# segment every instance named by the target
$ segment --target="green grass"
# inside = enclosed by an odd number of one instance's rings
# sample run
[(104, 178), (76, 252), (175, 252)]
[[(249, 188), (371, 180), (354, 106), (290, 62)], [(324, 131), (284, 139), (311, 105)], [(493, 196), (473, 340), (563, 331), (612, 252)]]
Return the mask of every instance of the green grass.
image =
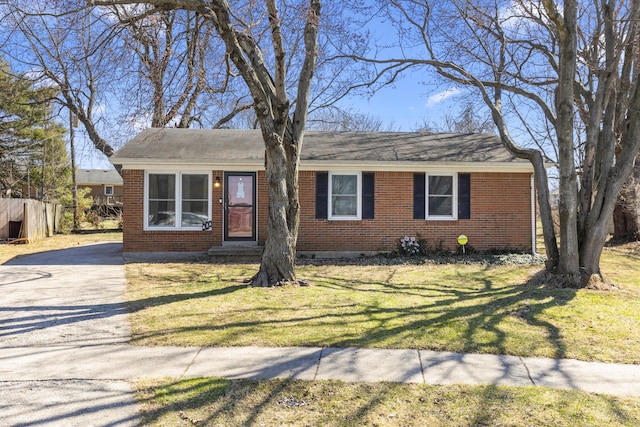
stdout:
[(299, 266), (298, 275), (313, 284), (308, 287), (251, 288), (242, 282), (256, 271), (258, 265), (172, 264), (127, 264), (128, 296), (134, 343), (142, 345), (213, 346), (350, 346), (376, 348), (407, 348), (562, 358), (607, 362), (640, 363), (640, 286), (636, 273), (638, 264), (629, 248), (619, 248), (620, 254), (608, 249), (603, 263), (621, 289), (613, 291), (575, 290), (525, 284), (527, 277), (535, 273), (540, 267), (516, 266), (403, 264), (381, 266), (343, 265)]
[(299, 426), (505, 426), (640, 426), (640, 398), (620, 398), (581, 392), (529, 387), (474, 386), (432, 386), (417, 384), (403, 384), (383, 383), (356, 384), (337, 381), (316, 381), (312, 382), (281, 380), (256, 381), (209, 379), (151, 380), (138, 382), (138, 398), (142, 405), (142, 425), (201, 426), (274, 426), (278, 425)]

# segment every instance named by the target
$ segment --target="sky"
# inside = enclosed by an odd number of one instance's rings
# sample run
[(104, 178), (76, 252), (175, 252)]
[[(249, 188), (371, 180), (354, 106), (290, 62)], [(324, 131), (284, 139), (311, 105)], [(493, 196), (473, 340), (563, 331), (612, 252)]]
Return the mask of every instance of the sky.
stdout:
[[(425, 124), (436, 124), (441, 122), (446, 114), (453, 111), (454, 107), (461, 99), (460, 92), (456, 89), (422, 84), (422, 75), (407, 76), (394, 84), (383, 88), (370, 97), (353, 96), (343, 101), (342, 105), (351, 109), (355, 112), (362, 113), (378, 118), (382, 121), (382, 130), (401, 131), (414, 131)], [(107, 169), (113, 167), (106, 157), (95, 151), (82, 128), (77, 128), (76, 133), (76, 161), (79, 168), (84, 169), (103, 168)]]
[(382, 88), (370, 98), (354, 97), (345, 103), (352, 106), (361, 113), (365, 113), (383, 119), (383, 130), (404, 131), (414, 131), (425, 124), (432, 124), (439, 123), (447, 112), (451, 112), (460, 97), (460, 91), (451, 88), (428, 86), (421, 81), (420, 76), (409, 76), (391, 86)]
[[(445, 86), (425, 85), (424, 81), (430, 78), (424, 74), (424, 70), (410, 73), (405, 72), (402, 77), (391, 85), (385, 86), (369, 97), (352, 95), (340, 102), (340, 106), (354, 113), (365, 114), (380, 120), (382, 124), (382, 130), (399, 131), (414, 131), (426, 125), (434, 126), (442, 122), (446, 113), (455, 114), (455, 105), (461, 102), (463, 97), (458, 89)], [(79, 168), (112, 168), (111, 164), (106, 157), (96, 152), (81, 126), (76, 131), (76, 162)], [(390, 42), (395, 41), (396, 33), (385, 20), (380, 19), (376, 22), (371, 21), (373, 36), (382, 35), (382, 41), (388, 37)]]

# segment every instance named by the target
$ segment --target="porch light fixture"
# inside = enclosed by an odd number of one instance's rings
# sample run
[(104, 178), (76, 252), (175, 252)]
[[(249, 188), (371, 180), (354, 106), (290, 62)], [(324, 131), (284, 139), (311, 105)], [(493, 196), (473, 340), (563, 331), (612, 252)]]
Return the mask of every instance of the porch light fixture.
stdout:
[(215, 188), (219, 188), (220, 186), (220, 180), (219, 176), (216, 176), (215, 180), (214, 185)]

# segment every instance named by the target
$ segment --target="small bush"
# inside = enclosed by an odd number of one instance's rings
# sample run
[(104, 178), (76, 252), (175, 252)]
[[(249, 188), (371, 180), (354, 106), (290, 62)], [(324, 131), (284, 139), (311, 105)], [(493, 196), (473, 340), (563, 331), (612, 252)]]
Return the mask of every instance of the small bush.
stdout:
[[(83, 188), (78, 188), (77, 192), (78, 210), (79, 217), (77, 222), (81, 223), (86, 220), (85, 217), (85, 212), (91, 208), (93, 201), (91, 194), (91, 189), (87, 187)], [(72, 230), (74, 225), (73, 222), (73, 202), (71, 193), (61, 198), (60, 203), (65, 207), (63, 215), (62, 226), (63, 231), (67, 232)]]
[(103, 228), (103, 221), (99, 214), (94, 210), (89, 211), (85, 216), (85, 221), (89, 223), (94, 229), (99, 229)]

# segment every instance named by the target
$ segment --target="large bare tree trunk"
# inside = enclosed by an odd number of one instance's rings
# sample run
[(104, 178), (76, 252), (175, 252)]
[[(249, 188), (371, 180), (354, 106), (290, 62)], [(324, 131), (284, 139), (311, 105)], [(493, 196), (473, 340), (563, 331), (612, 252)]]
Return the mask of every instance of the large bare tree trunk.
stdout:
[[(290, 198), (297, 199), (297, 185), (289, 189), (287, 183), (287, 156), (281, 139), (278, 134), (262, 131), (266, 144), (266, 173), (269, 201), (268, 207), (267, 234), (260, 269), (251, 282), (255, 286), (270, 286), (297, 282), (295, 267), (298, 216), (298, 212), (290, 212)], [(297, 178), (297, 167), (294, 172)]]
[(640, 240), (640, 164), (636, 164), (632, 175), (625, 184), (618, 198), (613, 216), (613, 238), (622, 241), (635, 241)]
[[(311, 83), (316, 65), (318, 53), (317, 42), (320, 16), (321, 0), (308, 0), (302, 38), (304, 42), (304, 57), (299, 73), (294, 113), (290, 114), (292, 104), (287, 95), (287, 73), (291, 60), (285, 48), (286, 37), (281, 27), (281, 19), (276, 0), (264, 0), (265, 14), (268, 18), (271, 46), (261, 45), (263, 34), (256, 38), (252, 33), (253, 23), (242, 21), (242, 11), (233, 9), (228, 0), (149, 0), (145, 1), (111, 0), (93, 0), (92, 5), (109, 5), (145, 3), (154, 7), (156, 11), (168, 9), (181, 9), (192, 10), (211, 22), (226, 47), (226, 54), (246, 84), (252, 96), (255, 113), (261, 129), (265, 145), (265, 165), (268, 189), (268, 206), (267, 235), (260, 268), (251, 281), (254, 286), (273, 286), (297, 281), (295, 271), (295, 258), (299, 218), (298, 177), (299, 158), (308, 112)], [(270, 49), (272, 57), (265, 59), (265, 53)], [(234, 8), (243, 7), (233, 2)]]
[(547, 13), (553, 22), (557, 33), (559, 49), (558, 72), (558, 85), (555, 96), (556, 110), (557, 114), (556, 135), (558, 143), (559, 179), (559, 197), (560, 241), (558, 270), (559, 274), (574, 275), (579, 275), (579, 247), (577, 227), (577, 178), (575, 169), (573, 132), (574, 108), (574, 89), (576, 69), (577, 29), (577, 5), (575, 0), (568, 0), (564, 2), (563, 16), (556, 9), (556, 3), (550, 0), (543, 0), (543, 4)]

